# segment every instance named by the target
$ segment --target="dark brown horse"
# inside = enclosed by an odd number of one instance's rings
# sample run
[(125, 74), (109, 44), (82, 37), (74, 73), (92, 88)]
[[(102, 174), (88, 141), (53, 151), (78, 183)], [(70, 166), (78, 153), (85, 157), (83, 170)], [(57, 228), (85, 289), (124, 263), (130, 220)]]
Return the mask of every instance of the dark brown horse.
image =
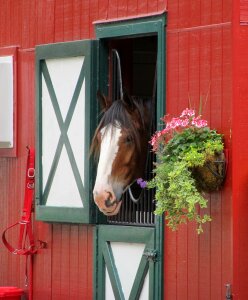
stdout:
[(92, 143), (92, 147), (95, 153), (99, 153), (99, 159), (95, 184), (93, 192), (95, 203), (104, 214), (109, 216), (118, 214), (122, 202), (121, 199), (123, 192), (138, 178), (144, 176), (149, 136), (150, 135), (151, 101), (147, 100), (137, 99), (132, 98), (125, 94), (122, 100), (118, 100), (111, 102), (105, 97), (98, 93), (98, 97), (102, 105), (104, 113), (99, 125), (96, 130)]

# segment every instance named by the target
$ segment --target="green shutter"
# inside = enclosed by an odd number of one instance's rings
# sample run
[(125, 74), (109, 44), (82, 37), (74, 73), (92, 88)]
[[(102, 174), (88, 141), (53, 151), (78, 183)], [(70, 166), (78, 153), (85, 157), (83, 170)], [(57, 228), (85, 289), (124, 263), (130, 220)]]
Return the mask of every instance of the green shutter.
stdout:
[(97, 60), (97, 41), (86, 40), (80, 41), (36, 46), (36, 101), (37, 115), (36, 119), (37, 125), (36, 158), (36, 218), (39, 220), (55, 222), (91, 223), (92, 183), (92, 165), (89, 154), (90, 142), (94, 130), (96, 114), (96, 91), (97, 79), (96, 74)]

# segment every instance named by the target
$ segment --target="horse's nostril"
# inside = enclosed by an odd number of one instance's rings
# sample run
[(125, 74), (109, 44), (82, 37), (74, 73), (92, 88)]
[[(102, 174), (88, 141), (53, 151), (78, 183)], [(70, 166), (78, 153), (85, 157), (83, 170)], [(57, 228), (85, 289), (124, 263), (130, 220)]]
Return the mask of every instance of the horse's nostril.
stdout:
[(110, 199), (109, 198), (105, 200), (105, 203), (106, 207), (110, 207), (112, 204)]
[(116, 202), (116, 198), (114, 196), (111, 192), (107, 192), (108, 194), (108, 196), (105, 200), (105, 206), (109, 208), (109, 207), (113, 206)]

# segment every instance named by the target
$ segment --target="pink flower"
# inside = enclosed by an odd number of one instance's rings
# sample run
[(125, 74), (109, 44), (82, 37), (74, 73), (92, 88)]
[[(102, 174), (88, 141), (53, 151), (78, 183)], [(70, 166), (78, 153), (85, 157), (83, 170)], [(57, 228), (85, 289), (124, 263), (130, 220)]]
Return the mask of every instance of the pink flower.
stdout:
[(165, 128), (161, 131), (162, 135), (167, 134), (170, 130), (170, 128)]
[(170, 129), (172, 129), (171, 124), (171, 122), (168, 122), (166, 125), (166, 126), (165, 130), (166, 128), (169, 132)]
[(167, 123), (166, 128), (171, 129), (171, 128), (174, 129), (180, 126), (181, 126), (182, 120), (179, 118), (172, 118), (171, 122)]
[(162, 132), (160, 131), (159, 131), (155, 133), (152, 137), (150, 141), (151, 146), (152, 144), (153, 150), (153, 151), (157, 151), (156, 150), (158, 146), (158, 141), (161, 136), (162, 136)]
[(200, 118), (200, 116), (193, 118), (191, 123), (193, 124), (191, 125), (196, 125)]
[(151, 139), (150, 143), (153, 147), (155, 145), (157, 141), (157, 136), (155, 135), (157, 134), (153, 135)]
[(152, 137), (150, 143), (152, 146), (152, 151), (157, 152), (160, 144), (161, 143), (166, 144), (174, 135), (175, 133), (179, 133), (183, 130), (188, 127), (192, 127), (201, 128), (206, 127), (209, 123), (205, 120), (201, 119), (201, 115), (197, 116), (195, 116), (195, 110), (186, 108), (186, 109), (182, 111), (180, 117), (176, 117), (172, 118), (171, 119), (170, 121), (166, 122), (168, 119), (168, 115), (166, 115), (162, 118), (160, 119), (166, 124), (165, 128), (159, 131), (155, 132), (155, 133)]
[(181, 124), (182, 127), (184, 127), (188, 126), (189, 123), (189, 119), (184, 119)]
[(185, 111), (184, 109), (180, 116), (181, 117), (187, 116), (191, 117), (195, 116), (195, 110), (186, 108)]
[(207, 126), (207, 121), (205, 120), (199, 120), (196, 124), (195, 126), (198, 128), (202, 128)]
[(202, 128), (207, 126), (207, 124), (208, 124), (206, 120), (200, 119), (200, 116), (197, 116), (199, 117), (193, 119), (192, 121), (192, 125), (193, 125), (198, 128)]

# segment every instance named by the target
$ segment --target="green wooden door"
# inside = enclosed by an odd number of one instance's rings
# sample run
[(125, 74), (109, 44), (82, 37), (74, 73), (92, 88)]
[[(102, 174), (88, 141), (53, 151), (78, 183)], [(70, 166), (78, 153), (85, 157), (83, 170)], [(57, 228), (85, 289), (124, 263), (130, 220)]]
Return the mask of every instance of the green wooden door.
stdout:
[(98, 237), (97, 246), (98, 256), (96, 266), (98, 271), (97, 282), (96, 299), (101, 300), (129, 300), (140, 299), (142, 300), (155, 299), (154, 283), (155, 269), (155, 265), (158, 259), (158, 253), (155, 247), (155, 228), (150, 228), (126, 226), (101, 225), (98, 229)]

